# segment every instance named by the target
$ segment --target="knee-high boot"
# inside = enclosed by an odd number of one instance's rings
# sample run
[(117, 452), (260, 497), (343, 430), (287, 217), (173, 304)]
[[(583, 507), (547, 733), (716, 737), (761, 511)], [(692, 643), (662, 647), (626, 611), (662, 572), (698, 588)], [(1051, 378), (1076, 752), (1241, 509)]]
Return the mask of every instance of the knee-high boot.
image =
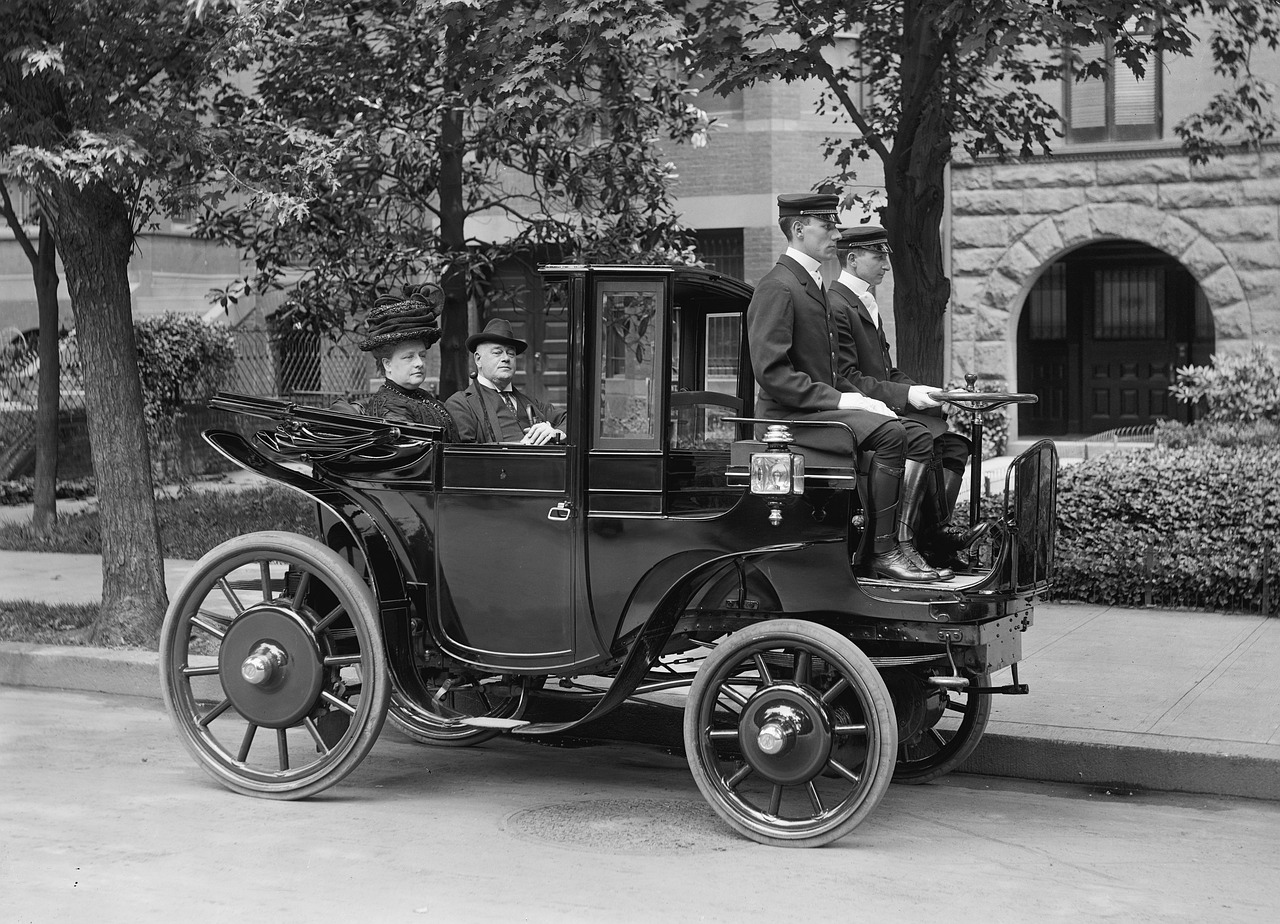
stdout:
[(967, 548), (987, 533), (991, 525), (990, 520), (981, 520), (971, 528), (951, 524), (953, 512), (959, 496), (963, 475), (948, 469), (942, 469), (943, 489), (943, 506), (940, 512), (939, 526), (931, 540), (933, 545), (941, 549), (956, 551)]
[(874, 575), (901, 581), (918, 582), (932, 580), (935, 573), (923, 571), (902, 553), (898, 539), (898, 528), (903, 469), (888, 466), (875, 459), (871, 463), (868, 479), (868, 502), (873, 540), (873, 556), (868, 565)]
[(927, 468), (926, 463), (908, 459), (904, 464), (904, 470), (898, 514), (897, 537), (899, 550), (919, 570), (926, 574), (930, 580), (948, 580), (955, 574), (947, 570), (941, 572), (930, 567), (919, 554), (914, 545), (914, 527), (925, 493), (925, 484)]

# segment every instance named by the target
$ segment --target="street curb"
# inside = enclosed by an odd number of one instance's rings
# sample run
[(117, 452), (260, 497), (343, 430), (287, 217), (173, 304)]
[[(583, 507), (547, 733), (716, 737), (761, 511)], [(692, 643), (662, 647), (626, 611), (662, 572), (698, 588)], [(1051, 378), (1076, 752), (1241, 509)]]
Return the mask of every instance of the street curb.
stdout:
[(1280, 761), (1270, 757), (1220, 750), (1227, 745), (1217, 743), (1218, 751), (1108, 743), (987, 731), (972, 755), (959, 767), (957, 772), (1075, 784), (1123, 790), (1173, 791), (1280, 801)]
[[(957, 772), (1120, 789), (1185, 792), (1280, 801), (1280, 762), (1264, 748), (1238, 743), (1097, 732), (1085, 729), (1056, 729), (1048, 732), (1038, 727), (996, 722)], [(162, 699), (158, 653), (148, 651), (0, 642), (0, 686), (53, 689)], [(651, 727), (643, 737), (654, 744), (669, 731)], [(677, 721), (672, 724), (671, 746), (681, 746)], [(598, 732), (614, 738), (614, 728), (602, 719)], [(634, 734), (615, 734), (634, 741)]]
[(0, 685), (67, 690), (81, 692), (163, 698), (159, 680), (159, 653), (134, 649), (106, 649), (76, 646), (46, 645), (28, 643), (2, 642), (0, 646)]

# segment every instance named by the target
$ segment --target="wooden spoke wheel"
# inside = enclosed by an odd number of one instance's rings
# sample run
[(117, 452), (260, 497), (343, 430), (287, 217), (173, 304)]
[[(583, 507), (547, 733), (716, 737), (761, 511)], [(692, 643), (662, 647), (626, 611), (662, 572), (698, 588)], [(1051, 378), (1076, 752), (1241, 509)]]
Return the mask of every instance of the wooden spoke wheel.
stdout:
[[(905, 669), (892, 669), (884, 675), (891, 694), (899, 724), (898, 754), (892, 781), (907, 784), (921, 784), (940, 778), (953, 770), (972, 754), (988, 724), (992, 703), (992, 694), (946, 689), (928, 684), (923, 674)], [(972, 686), (989, 686), (989, 678), (986, 674), (970, 678)]]
[(802, 620), (771, 620), (735, 632), (709, 655), (690, 688), (684, 723), (684, 743), (694, 779), (711, 806), (736, 831), (758, 842), (780, 846), (819, 846), (842, 837), (863, 821), (881, 800), (890, 782), (897, 745), (896, 722), (889, 694), (875, 666), (853, 643), (833, 630)]
[(318, 793), (340, 781), (358, 765), (375, 742), (387, 712), (390, 684), (375, 600), (369, 588), (341, 556), (312, 539), (286, 532), (259, 532), (229, 540), (204, 555), (175, 594), (163, 625), (160, 643), (160, 671), (165, 704), (182, 741), (203, 769), (222, 785), (239, 793), (274, 799), (299, 799)]

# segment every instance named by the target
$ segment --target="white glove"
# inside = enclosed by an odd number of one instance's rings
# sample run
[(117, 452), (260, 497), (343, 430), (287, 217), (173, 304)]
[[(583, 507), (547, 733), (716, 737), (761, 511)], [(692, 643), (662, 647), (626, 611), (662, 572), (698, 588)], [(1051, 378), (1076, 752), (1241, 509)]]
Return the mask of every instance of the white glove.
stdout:
[(842, 410), (859, 410), (891, 418), (898, 417), (887, 405), (880, 401), (856, 392), (843, 392), (840, 397), (838, 407)]
[(930, 386), (914, 385), (909, 387), (908, 400), (911, 406), (919, 410), (937, 407), (942, 403), (933, 397), (940, 390)]

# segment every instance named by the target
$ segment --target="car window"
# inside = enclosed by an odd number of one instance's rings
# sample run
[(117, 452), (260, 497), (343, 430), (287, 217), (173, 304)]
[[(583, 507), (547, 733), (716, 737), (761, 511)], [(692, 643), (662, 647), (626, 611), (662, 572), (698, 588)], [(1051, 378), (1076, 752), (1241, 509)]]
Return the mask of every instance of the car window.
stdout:
[(664, 280), (655, 279), (632, 281), (601, 281), (596, 285), (598, 319), (596, 353), (600, 361), (599, 403), (596, 425), (596, 445), (618, 448), (657, 449), (660, 373), (659, 341), (664, 305)]

